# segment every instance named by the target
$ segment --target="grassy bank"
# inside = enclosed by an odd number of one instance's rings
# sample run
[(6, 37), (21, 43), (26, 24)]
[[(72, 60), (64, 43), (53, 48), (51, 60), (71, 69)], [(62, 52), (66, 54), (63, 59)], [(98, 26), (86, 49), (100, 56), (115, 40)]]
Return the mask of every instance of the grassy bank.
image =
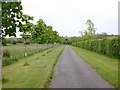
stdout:
[(50, 80), (51, 75), (52, 73), (53, 67), (58, 57), (62, 50), (63, 50), (64, 46), (61, 46), (57, 48), (52, 50), (51, 52), (47, 53), (47, 51), (45, 51), (45, 56), (43, 56), (43, 53), (36, 54), (27, 58), (26, 58), (28, 61), (29, 65), (27, 66), (23, 66), (24, 62), (25, 64), (25, 58), (11, 65), (7, 66), (3, 68), (3, 78), (4, 76), (3, 81), (3, 88), (42, 88), (46, 87)]
[(93, 68), (95, 68), (93, 69), (97, 71), (96, 72), (100, 74), (103, 78), (111, 84), (114, 86), (112, 87), (118, 88), (118, 60), (116, 59), (110, 58), (106, 56), (100, 54), (90, 51), (76, 47), (73, 47), (72, 45), (72, 49), (86, 62)]

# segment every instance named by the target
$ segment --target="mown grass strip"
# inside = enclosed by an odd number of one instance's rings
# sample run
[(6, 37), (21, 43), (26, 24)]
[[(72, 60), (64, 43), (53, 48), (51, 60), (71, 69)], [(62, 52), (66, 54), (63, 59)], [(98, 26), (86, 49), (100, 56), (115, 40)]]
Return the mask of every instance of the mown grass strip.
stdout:
[[(5, 83), (3, 79), (3, 88), (45, 88), (48, 84), (53, 70), (53, 66), (54, 66), (57, 59), (62, 50), (63, 50), (64, 46), (61, 46), (57, 48), (48, 53), (45, 53), (45, 56), (43, 56), (43, 53), (36, 54), (27, 58), (29, 64), (28, 66), (24, 66), (25, 60), (25, 59), (20, 60), (17, 62), (11, 65), (7, 66), (3, 68), (3, 76), (5, 80)], [(38, 57), (40, 58), (37, 58)]]
[(90, 51), (76, 47), (73, 47), (72, 45), (72, 49), (86, 62), (93, 68), (94, 68), (94, 71), (95, 69), (97, 73), (98, 73), (107, 81), (112, 85), (114, 86), (112, 87), (118, 88), (118, 60), (116, 59), (110, 58), (106, 56), (100, 54)]
[(54, 69), (58, 59), (62, 52), (64, 48), (63, 48), (57, 57), (55, 61), (51, 70), (51, 73), (49, 77), (48, 76), (48, 81), (46, 81), (45, 86), (45, 88), (48, 88), (50, 83), (51, 83), (54, 73)]

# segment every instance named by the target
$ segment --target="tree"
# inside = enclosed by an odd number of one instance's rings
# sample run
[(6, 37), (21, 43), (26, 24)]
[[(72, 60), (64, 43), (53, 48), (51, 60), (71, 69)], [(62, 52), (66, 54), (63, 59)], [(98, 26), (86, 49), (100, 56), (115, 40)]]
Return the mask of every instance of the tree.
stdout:
[(54, 43), (58, 42), (59, 38), (59, 35), (57, 31), (53, 31), (53, 27), (51, 26), (47, 26), (47, 43)]
[(109, 35), (105, 32), (102, 32), (101, 35), (105, 36)]
[(16, 36), (15, 32), (16, 34), (16, 28), (19, 27), (20, 23), (21, 24), (22, 8), (21, 2), (2, 2), (2, 21), (3, 33), (5, 37), (7, 35), (12, 36)]
[(22, 21), (24, 24), (21, 23), (20, 28), (20, 30), (18, 30), (24, 34), (21, 34), (22, 38), (26, 39), (25, 40), (25, 43), (26, 41), (28, 38), (28, 36), (30, 36), (33, 29), (33, 23), (30, 22), (32, 21), (34, 17), (27, 15), (22, 15)]
[(91, 36), (96, 34), (94, 33), (96, 32), (94, 26), (94, 25), (90, 19), (89, 19), (86, 24), (87, 26), (86, 34)]
[(39, 19), (37, 23), (37, 30), (38, 28), (41, 33), (39, 33), (39, 38), (38, 38), (40, 42), (44, 43), (42, 44), (46, 43), (46, 33), (47, 27), (46, 29), (47, 26), (43, 20), (41, 19)]
[[(46, 35), (47, 31), (46, 33), (47, 29), (47, 26), (43, 20), (41, 19), (40, 19), (37, 21), (37, 25), (36, 23), (35, 28), (33, 34), (33, 38), (35, 38), (38, 44), (39, 43), (45, 44), (47, 40), (46, 39)], [(43, 50), (44, 53), (44, 47), (42, 48)], [(37, 47), (38, 49), (38, 46)], [(37, 50), (37, 52), (38, 52), (38, 51)], [(44, 57), (44, 54), (43, 55)]]
[(82, 38), (87, 39), (95, 39), (96, 30), (95, 30), (93, 22), (89, 19), (86, 24), (87, 26), (87, 30), (85, 30), (84, 35), (84, 37)]
[(37, 41), (37, 54), (39, 49), (39, 44), (42, 42), (39, 41), (41, 34), (41, 26), (40, 26), (37, 24), (33, 26), (34, 28), (32, 31), (32, 41), (33, 39), (36, 43)]
[[(22, 15), (22, 22), (25, 23), (21, 25), (20, 28), (20, 32), (23, 32), (23, 34), (21, 34), (22, 38), (24, 38), (25, 42), (25, 50), (24, 54), (27, 58), (27, 48), (28, 40), (29, 39), (31, 38), (31, 34), (33, 29), (33, 25), (30, 21), (34, 20), (32, 19), (34, 18), (28, 15)], [(28, 65), (27, 59), (26, 60), (26, 61), (24, 65)]]
[(60, 37), (59, 41), (60, 43), (61, 44), (65, 44), (66, 42), (65, 38), (64, 37)]

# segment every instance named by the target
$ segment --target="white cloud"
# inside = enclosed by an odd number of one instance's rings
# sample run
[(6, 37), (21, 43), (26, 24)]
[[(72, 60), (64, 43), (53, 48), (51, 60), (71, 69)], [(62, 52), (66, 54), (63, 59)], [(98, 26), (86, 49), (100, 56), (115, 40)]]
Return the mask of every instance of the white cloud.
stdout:
[(52, 25), (54, 29), (58, 31), (62, 36), (72, 36), (79, 35), (78, 31), (84, 31), (86, 28), (86, 23), (87, 19), (91, 19), (95, 25), (96, 29), (97, 27), (97, 32), (101, 33), (102, 32), (106, 32), (109, 34), (116, 34), (118, 33), (118, 29), (117, 25), (118, 19), (118, 0), (28, 0), (22, 0), (23, 10), (24, 13), (35, 17), (35, 22), (40, 18), (42, 18), (47, 24)]

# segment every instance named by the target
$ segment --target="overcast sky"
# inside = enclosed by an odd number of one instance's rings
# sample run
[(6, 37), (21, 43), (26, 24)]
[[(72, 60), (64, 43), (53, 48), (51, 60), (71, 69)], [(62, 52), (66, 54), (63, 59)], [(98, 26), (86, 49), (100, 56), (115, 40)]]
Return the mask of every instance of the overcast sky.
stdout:
[(91, 19), (95, 26), (95, 29), (96, 27), (98, 33), (105, 32), (109, 34), (118, 34), (118, 1), (120, 0), (22, 0), (23, 12), (25, 14), (27, 14), (31, 16), (34, 16), (34, 23), (40, 19), (41, 17), (47, 25), (52, 25), (54, 29), (54, 30), (58, 31), (61, 36), (79, 36), (79, 32), (78, 34), (79, 31), (85, 32), (84, 31), (87, 27), (86, 28), (86, 23), (88, 19)]

